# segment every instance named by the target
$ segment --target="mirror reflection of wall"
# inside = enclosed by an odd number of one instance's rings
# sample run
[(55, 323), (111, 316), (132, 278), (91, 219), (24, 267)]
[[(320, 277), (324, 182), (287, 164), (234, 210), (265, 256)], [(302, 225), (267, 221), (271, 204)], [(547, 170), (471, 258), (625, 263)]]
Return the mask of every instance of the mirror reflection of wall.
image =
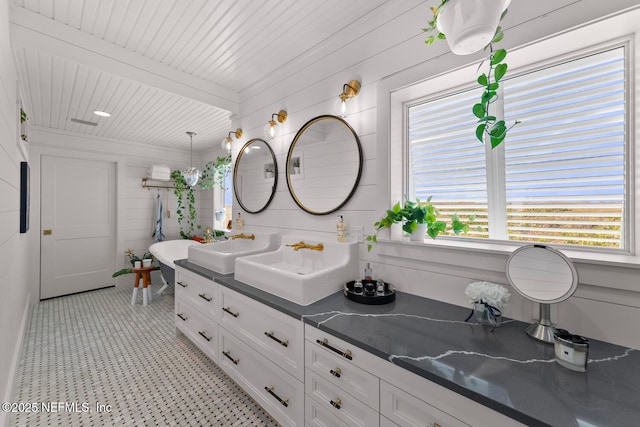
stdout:
[(319, 215), (334, 212), (346, 203), (357, 187), (362, 172), (362, 149), (357, 134), (345, 121), (336, 116), (318, 116), (309, 121), (299, 130), (290, 147), (287, 159), (287, 182), (294, 201), (306, 212)]
[(264, 140), (258, 139), (252, 139), (245, 144), (240, 151), (236, 160), (233, 177), (233, 186), (235, 195), (242, 209), (249, 213), (258, 213), (265, 209), (269, 204), (274, 196), (277, 183), (277, 164), (274, 152), (268, 144)]

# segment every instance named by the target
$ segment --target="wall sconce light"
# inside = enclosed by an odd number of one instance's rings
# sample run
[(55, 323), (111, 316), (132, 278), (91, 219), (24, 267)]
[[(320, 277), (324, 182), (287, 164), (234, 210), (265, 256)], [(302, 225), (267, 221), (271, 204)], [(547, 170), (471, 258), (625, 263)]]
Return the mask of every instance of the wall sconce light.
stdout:
[(276, 136), (276, 132), (278, 123), (284, 123), (287, 118), (287, 111), (281, 110), (277, 113), (272, 114), (271, 120), (265, 125), (264, 130), (264, 135), (266, 139), (272, 139)]
[(230, 153), (232, 145), (233, 138), (232, 140), (232, 135), (236, 135), (235, 136), (236, 139), (240, 139), (242, 136), (243, 132), (241, 128), (237, 128), (235, 132), (233, 131), (229, 132), (227, 137), (224, 138), (221, 143), (221, 147)]
[(338, 116), (343, 118), (347, 116), (349, 112), (347, 103), (349, 99), (354, 97), (358, 95), (361, 88), (361, 83), (356, 80), (351, 80), (351, 81), (343, 85), (343, 90), (338, 99), (334, 105), (334, 113)]

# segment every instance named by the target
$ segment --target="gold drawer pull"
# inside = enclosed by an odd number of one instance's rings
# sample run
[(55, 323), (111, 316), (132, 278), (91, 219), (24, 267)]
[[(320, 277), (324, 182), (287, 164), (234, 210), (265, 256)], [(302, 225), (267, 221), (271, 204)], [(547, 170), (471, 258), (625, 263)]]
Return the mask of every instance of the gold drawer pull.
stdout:
[(325, 338), (321, 340), (317, 338), (316, 342), (322, 346), (327, 348), (336, 353), (337, 353), (342, 356), (349, 360), (353, 360), (352, 354), (350, 350), (342, 351), (336, 348), (329, 344), (328, 343), (328, 339)]
[(287, 339), (283, 340), (281, 340), (274, 336), (274, 334), (272, 331), (266, 332), (265, 330), (264, 334), (267, 336), (280, 344), (285, 347), (288, 347), (288, 341)]
[(330, 370), (330, 372), (334, 377), (339, 378), (341, 377), (341, 369), (339, 368), (334, 369), (336, 370)]
[(224, 307), (223, 310), (224, 311), (236, 318), (239, 316), (239, 312), (237, 313), (232, 312), (230, 309), (230, 307)]
[(179, 282), (175, 282), (179, 285), (184, 288), (186, 288), (188, 285), (180, 281), (177, 281)]
[(274, 390), (274, 386), (268, 386), (270, 387), (264, 386), (265, 390), (279, 401), (283, 406), (288, 407), (289, 399), (287, 398), (282, 399), (272, 390)]
[(178, 313), (177, 316), (178, 317), (184, 321), (187, 321), (187, 317), (180, 313)]
[(234, 359), (230, 354), (230, 352), (224, 351), (223, 350), (223, 355), (229, 359), (233, 363), (236, 365), (240, 364), (239, 363), (239, 359)]
[(208, 341), (211, 341), (211, 337), (209, 337), (202, 331), (197, 332), (205, 339)]
[(207, 302), (211, 302), (212, 301), (212, 297), (207, 297), (203, 292), (202, 294), (198, 294), (199, 297), (207, 301)]
[(341, 399), (337, 398), (334, 400), (332, 400), (331, 399), (330, 404), (337, 409), (340, 409), (341, 407)]

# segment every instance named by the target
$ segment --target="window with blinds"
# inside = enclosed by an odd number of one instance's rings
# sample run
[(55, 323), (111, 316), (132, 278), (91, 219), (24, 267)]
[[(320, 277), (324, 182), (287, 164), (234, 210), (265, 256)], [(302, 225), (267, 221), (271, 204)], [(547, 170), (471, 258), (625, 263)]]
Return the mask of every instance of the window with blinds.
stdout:
[[(474, 137), (475, 120), (469, 109), (480, 95), (480, 90), (466, 91), (408, 106), (408, 195), (425, 200), (432, 195), (432, 201), (445, 218), (454, 213), (478, 216), (472, 228), (481, 225), (484, 233), (469, 233), (469, 237), (490, 237), (508, 236), (509, 240), (625, 249), (625, 181), (627, 141), (625, 121), (625, 49), (620, 47), (517, 76), (503, 81), (504, 118), (508, 124), (516, 119), (523, 122), (511, 130), (497, 162)], [(490, 161), (496, 178), (504, 181), (504, 191), (491, 197), (487, 196), (487, 166)], [(506, 211), (506, 223), (488, 223), (488, 213), (493, 209)]]

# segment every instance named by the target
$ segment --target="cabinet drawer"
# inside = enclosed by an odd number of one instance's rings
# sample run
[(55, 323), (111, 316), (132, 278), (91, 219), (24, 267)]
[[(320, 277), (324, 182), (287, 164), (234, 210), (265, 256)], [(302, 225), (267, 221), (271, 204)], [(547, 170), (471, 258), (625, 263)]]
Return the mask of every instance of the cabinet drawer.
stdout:
[(304, 384), (287, 373), (240, 340), (236, 338), (224, 328), (220, 327), (220, 352), (219, 364), (225, 371), (233, 379), (282, 425), (289, 426), (302, 426), (304, 422)]
[(189, 338), (199, 348), (214, 361), (218, 362), (218, 328), (217, 324), (190, 304), (183, 302), (176, 301), (175, 306), (175, 326)]
[(304, 381), (304, 326), (301, 321), (229, 289), (220, 288), (220, 324), (240, 338), (246, 343), (300, 381)]
[(381, 381), (380, 388), (380, 397), (381, 415), (387, 418), (400, 426), (423, 427), (463, 427), (468, 425), (446, 413), (411, 395), (388, 383)]
[(175, 298), (176, 301), (184, 301), (195, 307), (207, 316), (211, 317), (213, 320), (217, 320), (216, 311), (217, 313), (218, 285), (212, 281), (185, 270), (181, 269), (176, 269)]
[(338, 387), (362, 401), (376, 411), (379, 409), (379, 378), (360, 368), (343, 357), (333, 352), (328, 351), (314, 343), (307, 341), (305, 348), (305, 366), (312, 369), (316, 373), (329, 382)]
[(311, 397), (306, 397), (305, 402), (305, 420), (306, 426), (313, 427), (350, 427), (348, 424), (344, 422), (324, 408)]
[(318, 405), (331, 413), (350, 426), (379, 426), (379, 413), (359, 400), (327, 381), (310, 369), (306, 369), (305, 390), (308, 397), (314, 399)]
[(305, 339), (312, 344), (329, 354), (336, 355), (340, 358), (376, 376), (380, 376), (380, 372), (385, 370), (392, 365), (387, 361), (330, 334), (320, 330), (306, 323), (305, 328)]

